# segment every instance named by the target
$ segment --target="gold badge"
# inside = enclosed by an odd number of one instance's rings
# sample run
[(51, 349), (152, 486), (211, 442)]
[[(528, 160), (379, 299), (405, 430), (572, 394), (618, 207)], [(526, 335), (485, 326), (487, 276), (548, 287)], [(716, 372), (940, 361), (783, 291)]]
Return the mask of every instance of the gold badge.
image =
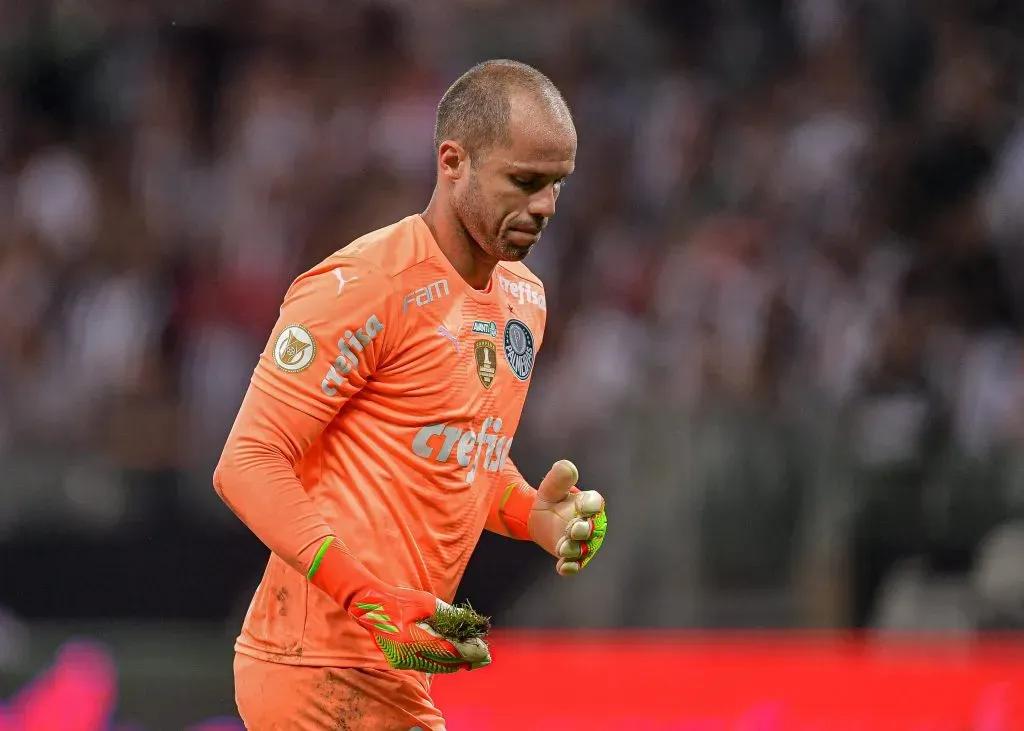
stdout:
[(489, 389), (493, 382), (496, 374), (496, 347), (494, 343), (489, 340), (476, 340), (474, 348), (478, 377), (485, 389)]
[(305, 370), (312, 362), (316, 354), (316, 343), (311, 333), (304, 327), (300, 325), (288, 325), (280, 334), (275, 342), (273, 355), (276, 365), (282, 370), (289, 372), (299, 372)]

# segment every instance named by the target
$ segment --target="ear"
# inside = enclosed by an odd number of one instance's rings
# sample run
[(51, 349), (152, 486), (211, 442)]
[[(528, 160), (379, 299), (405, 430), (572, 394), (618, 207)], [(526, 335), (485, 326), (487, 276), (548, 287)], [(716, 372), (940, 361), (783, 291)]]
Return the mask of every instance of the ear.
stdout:
[(464, 176), (468, 168), (468, 153), (460, 143), (450, 140), (446, 140), (441, 143), (438, 150), (438, 174), (453, 182)]

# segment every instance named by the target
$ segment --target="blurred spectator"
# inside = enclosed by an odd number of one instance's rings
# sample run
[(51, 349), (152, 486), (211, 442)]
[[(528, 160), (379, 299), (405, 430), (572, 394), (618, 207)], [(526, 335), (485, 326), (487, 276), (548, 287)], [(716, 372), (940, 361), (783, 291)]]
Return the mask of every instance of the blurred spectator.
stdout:
[[(922, 596), (977, 597), (989, 614), (957, 611), (935, 622), (970, 627), (1006, 613), (1024, 580), (1003, 567), (1016, 534), (997, 533), (1024, 505), (1015, 453), (1024, 441), (1024, 247), (1024, 111), (1019, 99), (1021, 16), (1011, 3), (902, 3), (802, 0), (784, 3), (567, 2), (258, 2), (243, 3), (41, 2), (0, 11), (7, 48), (0, 62), (0, 307), (0, 450), (13, 492), (0, 519), (0, 541), (24, 539), (45, 515), (74, 530), (188, 531), (224, 516), (209, 487), (210, 472), (289, 280), (352, 238), (425, 206), (434, 172), (430, 143), (435, 102), (456, 73), (481, 58), (509, 55), (537, 64), (563, 88), (579, 120), (580, 158), (550, 234), (530, 262), (548, 284), (549, 328), (517, 449), (518, 462), (537, 476), (555, 457), (571, 455), (614, 507), (602, 584), (535, 582), (519, 568), (512, 622), (563, 624), (586, 593), (594, 624), (709, 625), (912, 624)], [(82, 471), (112, 477), (103, 498), (82, 488)], [(650, 597), (640, 610), (622, 595)]]

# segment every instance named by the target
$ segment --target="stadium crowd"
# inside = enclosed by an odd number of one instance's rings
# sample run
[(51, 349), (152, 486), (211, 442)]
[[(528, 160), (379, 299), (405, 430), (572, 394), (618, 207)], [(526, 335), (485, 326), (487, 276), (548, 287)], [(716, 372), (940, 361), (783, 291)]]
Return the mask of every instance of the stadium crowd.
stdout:
[(470, 2), (267, 0), (211, 2), (65, 1), (3, 4), (0, 14), (0, 463), (8, 476), (0, 519), (0, 546), (51, 526), (102, 534), (142, 525), (150, 535), (195, 522), (230, 530), (208, 479), (284, 290), (294, 276), (358, 235), (424, 208), (433, 182), (433, 114), (441, 92), (461, 70), (486, 57), (512, 57), (534, 64), (560, 85), (576, 116), (580, 145), (576, 169), (541, 245), (527, 262), (547, 285), (548, 333), (514, 454), (525, 474), (538, 476), (556, 458), (568, 456), (609, 500), (612, 523), (602, 581), (524, 580), (506, 622), (577, 625), (580, 600), (594, 609), (581, 621), (600, 626), (927, 626), (964, 629), (1021, 624), (1024, 584), (1018, 564), (1024, 503), (1024, 198), (1023, 13), (1009, 0), (888, 3), (882, 0)]

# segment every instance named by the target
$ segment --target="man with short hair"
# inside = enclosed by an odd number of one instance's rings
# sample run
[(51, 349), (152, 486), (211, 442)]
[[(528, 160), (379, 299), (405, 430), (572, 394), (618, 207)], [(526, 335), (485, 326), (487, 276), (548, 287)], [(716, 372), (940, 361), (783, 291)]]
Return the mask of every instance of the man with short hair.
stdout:
[(236, 703), (249, 729), (444, 729), (444, 720), (429, 696), (429, 674), (485, 666), (491, 659), (483, 640), (449, 637), (435, 630), (437, 617), (447, 610), (483, 528), (536, 543), (556, 557), (558, 573), (571, 576), (587, 565), (603, 541), (606, 523), (602, 496), (576, 489), (577, 469), (565, 459), (557, 462), (535, 491), (519, 474), (509, 454), (544, 333), (546, 306), (543, 285), (521, 262), (538, 241), (574, 164), (577, 138), (570, 113), (558, 89), (539, 70), (503, 59), (475, 65), (449, 88), (439, 103), (435, 133), (437, 183), (426, 211), (361, 237), (296, 279), (286, 294), (277, 324), (261, 357), (213, 478), (217, 493), (273, 552), (235, 645)]

